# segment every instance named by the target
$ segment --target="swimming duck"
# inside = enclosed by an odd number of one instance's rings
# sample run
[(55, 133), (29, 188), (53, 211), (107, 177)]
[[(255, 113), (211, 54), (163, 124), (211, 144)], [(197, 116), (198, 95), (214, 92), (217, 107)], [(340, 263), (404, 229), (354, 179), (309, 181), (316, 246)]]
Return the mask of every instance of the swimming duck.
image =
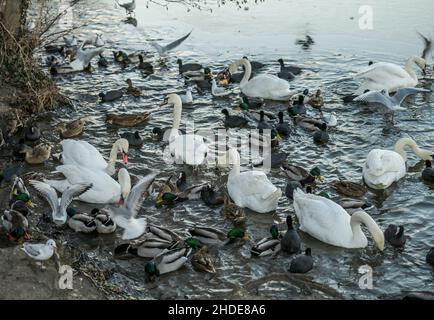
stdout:
[(226, 155), (229, 159), (229, 163), (234, 164), (229, 174), (227, 185), (229, 195), (234, 202), (239, 206), (248, 208), (259, 213), (267, 213), (273, 211), (277, 208), (278, 201), (281, 195), (281, 190), (274, 186), (263, 171), (252, 170), (240, 172), (240, 156), (237, 150), (233, 148), (230, 148)]
[(239, 104), (238, 107), (243, 110), (247, 111), (253, 109), (259, 109), (264, 106), (265, 102), (264, 103), (264, 99), (260, 98), (255, 98), (244, 96), (242, 96)]
[(98, 95), (101, 99), (102, 102), (111, 102), (121, 98), (124, 94), (124, 90), (122, 89), (118, 89), (120, 90), (115, 90), (107, 91), (106, 93), (102, 92)]
[(422, 172), (422, 179), (427, 182), (432, 183), (434, 183), (434, 169), (432, 168), (432, 164), (430, 160), (426, 160), (426, 167)]
[(121, 134), (120, 135), (120, 136), (128, 141), (129, 145), (129, 146), (136, 147), (140, 147), (143, 145), (144, 141), (142, 137), (140, 135), (139, 131), (135, 131), (134, 133), (132, 132), (125, 132)]
[(263, 238), (252, 247), (250, 252), (252, 256), (256, 256), (261, 257), (271, 255), (275, 256), (281, 249), (281, 239), (280, 241), (281, 236), (277, 226), (273, 224), (270, 229), (271, 237)]
[(323, 123), (320, 128), (320, 130), (318, 130), (314, 133), (313, 138), (314, 142), (317, 143), (321, 143), (323, 144), (328, 142), (329, 140), (329, 135), (326, 130), (327, 130), (327, 124), (325, 123)]
[(165, 227), (156, 225), (148, 222), (145, 232), (146, 236), (154, 239), (158, 239), (170, 242), (171, 243), (176, 243), (180, 241), (181, 237), (173, 231), (166, 228)]
[(102, 55), (102, 52), (99, 56), (98, 65), (99, 66), (103, 68), (107, 68), (108, 66), (108, 62), (106, 58)]
[(401, 138), (396, 143), (393, 151), (389, 150), (375, 149), (371, 150), (368, 155), (365, 163), (363, 167), (363, 179), (368, 186), (374, 189), (387, 189), (391, 184), (405, 176), (407, 168), (406, 167), (407, 156), (404, 147), (409, 146), (416, 155), (423, 160), (433, 160), (433, 152), (426, 150), (420, 149), (415, 141), (410, 138)]
[(115, 62), (117, 62), (123, 64), (124, 66), (131, 62), (129, 58), (128, 54), (123, 51), (112, 51), (114, 58)]
[(324, 105), (324, 101), (322, 97), (321, 96), (321, 91), (322, 90), (318, 89), (315, 94), (315, 95), (309, 98), (307, 102), (308, 104), (317, 109), (319, 109)]
[(84, 117), (72, 121), (67, 123), (63, 122), (62, 122), (55, 126), (55, 128), (54, 128), (60, 135), (63, 139), (72, 138), (78, 136), (83, 132), (85, 124), (89, 119), (88, 117)]
[[(373, 205), (369, 202), (364, 200), (348, 198), (337, 198), (339, 199), (335, 201), (345, 209), (360, 209), (367, 210), (373, 207)], [(328, 198), (330, 199), (330, 195)]]
[(198, 240), (203, 244), (209, 245), (220, 244), (226, 244), (230, 242), (235, 239), (241, 239), (245, 241), (248, 240), (247, 232), (240, 228), (234, 228), (230, 230), (226, 233), (218, 229), (205, 226), (195, 226), (188, 230), (191, 235)]
[(74, 198), (78, 197), (86, 192), (92, 188), (92, 184), (76, 184), (69, 187), (62, 193), (62, 197), (58, 198), (57, 194), (55, 189), (48, 184), (40, 181), (30, 180), (29, 183), (37, 190), (39, 194), (43, 196), (50, 206), (52, 211), (51, 215), (54, 223), (58, 225), (62, 225), (66, 223), (68, 215), (66, 211), (68, 207)]
[(68, 217), (67, 221), (67, 225), (73, 230), (76, 232), (89, 233), (91, 233), (95, 231), (97, 227), (95, 220), (95, 218), (86, 214), (82, 213), (78, 213), (76, 209), (72, 208), (68, 208), (66, 211)]
[(132, 81), (131, 79), (127, 79), (126, 82), (128, 85), (127, 90), (127, 94), (132, 96), (137, 97), (141, 96), (141, 90), (138, 88), (133, 86)]
[(300, 251), (301, 241), (300, 237), (297, 232), (294, 228), (293, 225), (292, 218), (289, 214), (286, 219), (286, 221), (288, 229), (281, 239), (281, 249), (286, 252), (290, 254), (296, 253)]
[(361, 210), (354, 212), (351, 216), (339, 205), (331, 200), (324, 197), (305, 193), (300, 189), (294, 190), (294, 205), (295, 213), (300, 224), (300, 229), (319, 240), (331, 245), (347, 248), (363, 248), (368, 245), (368, 241), (361, 228), (361, 223), (365, 224), (368, 230), (373, 237), (375, 243), (379, 250), (384, 250), (384, 234), (375, 222), (365, 211)]
[(306, 113), (306, 109), (304, 101), (304, 97), (303, 95), (299, 95), (297, 101), (294, 101), (293, 105), (289, 107), (288, 108), (287, 110), (290, 116), (294, 116), (307, 114)]
[(304, 186), (314, 184), (316, 180), (322, 182), (323, 180), (320, 169), (317, 167), (312, 168), (309, 172), (303, 168), (299, 166), (284, 164), (281, 168), (290, 181), (295, 181), (299, 182)]
[(351, 197), (362, 197), (366, 192), (367, 191), (365, 187), (357, 183), (345, 180), (333, 180), (331, 184), (333, 189), (339, 193), (346, 196)]
[(276, 126), (276, 129), (280, 136), (288, 136), (290, 135), (291, 129), (289, 123), (285, 123), (283, 119), (284, 114), (281, 110), (278, 114), (279, 122)]
[(214, 273), (216, 272), (214, 264), (215, 258), (209, 253), (209, 249), (207, 245), (204, 245), (194, 254), (191, 260), (191, 262), (193, 266), (197, 271), (201, 271), (210, 273)]
[(111, 218), (109, 214), (103, 210), (97, 209), (99, 208), (94, 208), (91, 212), (91, 216), (94, 217), (97, 232), (101, 234), (108, 234), (112, 233), (116, 230), (117, 226), (116, 224)]
[(224, 197), (223, 193), (216, 190), (212, 185), (208, 184), (207, 184), (202, 188), (201, 193), (201, 198), (204, 202), (206, 205), (211, 206), (219, 205), (224, 203)]
[(136, 114), (106, 114), (106, 123), (126, 127), (132, 127), (143, 123), (149, 120), (151, 116), (151, 113), (147, 112), (142, 112), (144, 113)]
[(318, 131), (325, 122), (323, 121), (312, 118), (299, 115), (296, 115), (295, 118), (295, 123), (299, 126), (305, 129), (312, 131)]
[(288, 271), (292, 273), (306, 273), (310, 271), (313, 267), (313, 259), (311, 253), (311, 248), (307, 248), (304, 255), (300, 255), (295, 258), (291, 261), (290, 267)]
[(25, 133), (24, 135), (25, 141), (31, 142), (35, 142), (39, 140), (41, 137), (41, 132), (39, 128), (35, 126), (30, 126), (25, 129)]
[(26, 240), (30, 240), (32, 237), (28, 230), (29, 224), (27, 218), (21, 213), (12, 209), (10, 210), (5, 210), (3, 215), (1, 217), (1, 222), (3, 227), (7, 233), (7, 236), (10, 241), (21, 241), (22, 239)]
[(178, 58), (177, 62), (179, 69), (179, 73), (182, 74), (186, 72), (193, 71), (198, 71), (203, 69), (203, 67), (201, 64), (195, 63), (191, 63), (183, 64), (182, 60)]
[(248, 124), (248, 120), (246, 118), (239, 116), (234, 115), (230, 115), (227, 109), (223, 109), (222, 112), (225, 116), (224, 124), (226, 128), (230, 128), (243, 127), (247, 125)]
[(244, 208), (239, 207), (239, 206), (232, 202), (228, 194), (224, 194), (224, 206), (223, 211), (226, 218), (230, 220), (236, 225), (243, 224), (247, 219)]
[(51, 152), (51, 146), (47, 144), (39, 144), (33, 148), (26, 146), (25, 146), (21, 152), (25, 154), (25, 161), (29, 164), (41, 164), (48, 160), (50, 158)]
[(285, 73), (291, 73), (295, 75), (301, 74), (302, 70), (300, 67), (294, 66), (285, 66), (284, 61), (281, 57), (278, 61), (280, 65), (280, 72)]
[(426, 262), (431, 265), (434, 266), (434, 248), (431, 248), (426, 256)]
[(160, 254), (154, 257), (152, 261), (146, 263), (145, 268), (145, 273), (149, 280), (154, 280), (158, 276), (168, 273), (173, 272), (181, 268), (187, 261), (192, 249), (190, 248), (185, 247), (181, 248), (169, 249), (164, 249)]
[(138, 68), (144, 71), (145, 74), (149, 75), (154, 73), (154, 69), (151, 63), (147, 62), (144, 61), (144, 59), (143, 55), (139, 54), (139, 63)]
[(35, 205), (32, 202), (30, 193), (26, 187), (23, 180), (20, 177), (16, 176), (12, 185), (11, 190), (9, 196), (9, 205), (11, 206), (14, 202), (19, 201), (23, 201), (28, 208), (34, 208)]
[(402, 226), (397, 226), (393, 224), (390, 224), (384, 232), (384, 236), (387, 242), (389, 242), (392, 246), (396, 247), (400, 247), (404, 246), (406, 241), (406, 237), (404, 234), (404, 227)]

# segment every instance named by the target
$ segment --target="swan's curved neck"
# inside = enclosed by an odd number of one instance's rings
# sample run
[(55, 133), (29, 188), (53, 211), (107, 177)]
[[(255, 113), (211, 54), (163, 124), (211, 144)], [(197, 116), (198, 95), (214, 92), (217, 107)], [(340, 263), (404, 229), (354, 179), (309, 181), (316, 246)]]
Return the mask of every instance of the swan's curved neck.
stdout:
[(123, 169), (121, 169), (118, 174), (118, 181), (120, 186), (121, 194), (122, 198), (125, 200), (128, 196), (131, 190), (131, 178), (129, 174), (126, 170), (122, 171), (121, 170)]
[(174, 111), (173, 118), (174, 116), (173, 125), (173, 129), (177, 129), (178, 131), (180, 124), (181, 120), (182, 106), (182, 102), (180, 98), (174, 103)]
[(237, 175), (240, 173), (240, 156), (237, 150), (231, 149), (228, 151), (229, 155), (229, 163), (233, 165), (233, 166), (228, 176)]
[(115, 165), (117, 158), (117, 156), (120, 150), (119, 143), (117, 140), (113, 145), (111, 150), (109, 159), (108, 164), (106, 170), (110, 175), (114, 174), (115, 170)]
[(384, 237), (383, 233), (379, 227), (371, 217), (364, 211), (360, 210), (352, 214), (350, 222), (353, 235), (353, 241), (357, 243), (362, 241), (366, 238), (361, 228), (361, 224), (363, 223), (371, 234), (377, 246), (382, 251), (384, 247)]
[(235, 61), (235, 64), (238, 69), (239, 66), (243, 66), (245, 71), (244, 70), (244, 75), (240, 83), (240, 85), (241, 87), (245, 85), (249, 80), (251, 75), (252, 70), (250, 62), (246, 59), (242, 59)]
[(410, 138), (400, 138), (396, 143), (394, 148), (396, 152), (402, 156), (405, 162), (406, 160), (407, 162), (407, 155), (405, 150), (404, 150), (406, 146), (410, 146), (412, 150), (419, 158), (423, 159), (427, 158), (426, 157), (424, 153), (424, 150), (420, 149), (414, 140)]
[(415, 62), (415, 57), (410, 57), (407, 61), (404, 68), (406, 71), (410, 76), (412, 78), (415, 80), (417, 80), (417, 75), (413, 69), (412, 67)]

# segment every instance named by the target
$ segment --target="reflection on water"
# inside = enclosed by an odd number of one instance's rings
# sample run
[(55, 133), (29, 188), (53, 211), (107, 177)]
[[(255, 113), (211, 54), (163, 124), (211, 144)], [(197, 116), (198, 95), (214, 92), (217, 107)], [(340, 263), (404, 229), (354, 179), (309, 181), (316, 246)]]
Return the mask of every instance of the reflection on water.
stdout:
[[(122, 23), (124, 11), (114, 8), (111, 0), (86, 3), (86, 11), (76, 15), (77, 23), (95, 17), (94, 23), (77, 32), (82, 39), (91, 33), (102, 32), (107, 42), (106, 57), (112, 59), (111, 50), (145, 51), (149, 60), (154, 64), (155, 74), (144, 77), (133, 67), (121, 68), (112, 62), (107, 69), (98, 68), (94, 74), (77, 74), (58, 78), (59, 87), (76, 102), (73, 110), (58, 110), (51, 115), (54, 121), (66, 120), (84, 115), (92, 115), (98, 118), (97, 124), (89, 124), (81, 138), (93, 144), (106, 156), (119, 134), (130, 130), (105, 125), (105, 115), (107, 111), (128, 112), (152, 110), (152, 118), (149, 123), (137, 127), (145, 141), (142, 149), (131, 149), (129, 169), (133, 175), (144, 175), (151, 169), (159, 168), (162, 179), (185, 169), (191, 184), (220, 180), (214, 169), (193, 170), (180, 166), (166, 165), (162, 158), (164, 144), (153, 139), (151, 133), (152, 127), (172, 125), (172, 110), (168, 108), (155, 109), (167, 93), (184, 91), (187, 85), (178, 74), (176, 59), (181, 56), (185, 61), (198, 61), (216, 71), (222, 70), (234, 59), (247, 55), (268, 65), (263, 71), (275, 73), (280, 69), (276, 59), (281, 57), (302, 67), (304, 71), (290, 85), (297, 90), (321, 88), (326, 102), (324, 113), (336, 111), (340, 125), (330, 131), (330, 142), (324, 146), (313, 145), (311, 133), (297, 127), (289, 139), (282, 141), (280, 150), (289, 154), (290, 161), (307, 168), (319, 166), (326, 179), (319, 189), (334, 193), (329, 186), (331, 181), (340, 177), (355, 181), (361, 181), (361, 167), (368, 152), (375, 147), (391, 149), (398, 138), (411, 135), (422, 147), (433, 147), (432, 123), (434, 116), (432, 95), (419, 95), (406, 102), (407, 111), (395, 115), (395, 127), (386, 126), (381, 110), (366, 106), (344, 105), (340, 95), (351, 92), (357, 85), (350, 77), (370, 60), (404, 63), (408, 56), (421, 52), (421, 43), (413, 31), (434, 30), (432, 19), (425, 9), (433, 6), (430, 0), (418, 0), (418, 6), (400, 0), (368, 2), (374, 7), (374, 30), (360, 31), (357, 25), (359, 1), (270, 1), (238, 12), (230, 6), (216, 8), (213, 14), (193, 11), (187, 14), (184, 9), (171, 6), (169, 11), (151, 5), (147, 10), (144, 1), (138, 1), (137, 27)], [(316, 267), (309, 273), (316, 282), (331, 286), (348, 298), (373, 298), (412, 289), (434, 290), (432, 269), (424, 263), (425, 254), (433, 244), (434, 225), (431, 217), (434, 189), (422, 182), (420, 176), (423, 164), (410, 154), (408, 175), (386, 191), (368, 193), (367, 198), (378, 208), (370, 212), (383, 230), (391, 223), (404, 225), (409, 237), (404, 252), (387, 247), (381, 254), (370, 244), (366, 249), (350, 250), (328, 246), (302, 233), (303, 244), (312, 248)], [(195, 272), (189, 263), (176, 273), (161, 277), (157, 285), (143, 286), (144, 261), (140, 259), (114, 260), (111, 253), (120, 236), (116, 235), (94, 237), (70, 234), (71, 240), (93, 253), (115, 274), (109, 280), (128, 289), (135, 297), (143, 298), (226, 298), (249, 281), (274, 273), (286, 272), (292, 257), (281, 253), (277, 258), (251, 258), (249, 251), (253, 242), (267, 235), (271, 223), (279, 223), (284, 230), (285, 217), (294, 211), (287, 199), (282, 196), (277, 212), (271, 215), (249, 213), (247, 227), (252, 242), (210, 249), (218, 258), (216, 275)], [(187, 226), (196, 223), (213, 225), (229, 230), (231, 223), (225, 220), (220, 207), (211, 208), (198, 201), (187, 201), (172, 207), (156, 208), (152, 200), (146, 200), (141, 213), (183, 235), (187, 235)], [(217, 130), (222, 127), (222, 108), (230, 108), (237, 104), (236, 96), (226, 99), (213, 99), (209, 92), (201, 93), (194, 87), (195, 107), (182, 112), (183, 124), (193, 120), (197, 127)], [(124, 97), (116, 103), (98, 103), (98, 92), (124, 87), (127, 78), (144, 91), (141, 98)], [(155, 58), (148, 40), (166, 43), (192, 30), (192, 36), (162, 63)], [(293, 292), (280, 282), (271, 282), (260, 290), (260, 296), (283, 299), (292, 298)], [(366, 263), (374, 269), (374, 287), (371, 291), (358, 288), (358, 268)], [(308, 52), (293, 44), (296, 38), (303, 37), (306, 32), (313, 36), (315, 43)], [(270, 173), (272, 182), (283, 189), (287, 181), (277, 168)], [(281, 103), (267, 104), (267, 110), (275, 114), (286, 109)], [(46, 135), (54, 142), (61, 141), (47, 130)], [(81, 209), (90, 211), (92, 205), (78, 204)], [(49, 162), (48, 170), (53, 170), (56, 164)], [(317, 116), (317, 111), (310, 109), (310, 114)]]

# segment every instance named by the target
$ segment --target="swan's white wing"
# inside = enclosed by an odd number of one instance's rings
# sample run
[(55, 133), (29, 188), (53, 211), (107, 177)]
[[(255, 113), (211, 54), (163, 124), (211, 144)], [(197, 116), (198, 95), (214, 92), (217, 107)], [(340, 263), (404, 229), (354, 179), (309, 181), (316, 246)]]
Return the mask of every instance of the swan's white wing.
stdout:
[(290, 91), (290, 86), (288, 82), (273, 75), (265, 74), (261, 74), (256, 76), (251, 79), (241, 88), (243, 93), (248, 96), (253, 97), (258, 97), (266, 99), (281, 100), (288, 100), (296, 92)]
[(126, 201), (123, 206), (128, 214), (127, 218), (134, 218), (137, 214), (140, 208), (143, 201), (147, 194), (147, 191), (154, 180), (157, 174), (155, 173), (151, 173), (145, 177), (140, 180), (132, 189), (129, 194)]
[(88, 184), (79, 184), (73, 185), (67, 188), (63, 193), (61, 198), (60, 203), (58, 214), (56, 218), (57, 221), (60, 221), (64, 223), (66, 222), (67, 216), (66, 210), (74, 198), (80, 196), (92, 188), (93, 185), (90, 183)]
[(107, 163), (97, 149), (86, 141), (68, 139), (61, 141), (61, 144), (63, 149), (62, 156), (62, 160), (64, 164), (69, 165), (77, 165), (89, 168), (103, 170), (107, 167)]
[(40, 194), (44, 197), (50, 206), (52, 210), (52, 213), (53, 219), (58, 215), (58, 211), (59, 201), (57, 194), (54, 188), (47, 184), (43, 182), (34, 180), (30, 180), (29, 182), (38, 192)]
[(365, 78), (370, 79), (376, 82), (380, 82), (387, 81), (395, 77), (402, 78), (408, 78), (409, 74), (400, 66), (392, 63), (380, 62), (372, 65), (360, 72), (354, 77), (359, 78)]

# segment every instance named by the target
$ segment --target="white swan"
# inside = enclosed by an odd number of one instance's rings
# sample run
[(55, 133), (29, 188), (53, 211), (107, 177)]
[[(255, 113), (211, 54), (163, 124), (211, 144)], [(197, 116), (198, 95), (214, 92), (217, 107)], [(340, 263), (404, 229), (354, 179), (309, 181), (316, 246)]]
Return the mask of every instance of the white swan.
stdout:
[(273, 185), (264, 172), (252, 170), (248, 171), (240, 172), (240, 155), (236, 149), (230, 148), (227, 153), (230, 162), (233, 166), (229, 174), (227, 185), (228, 192), (232, 200), (240, 207), (246, 207), (258, 213), (267, 213), (276, 210), (278, 203), (278, 201), (282, 194), (281, 190)]
[(128, 162), (128, 156), (129, 144), (127, 139), (118, 139), (113, 145), (110, 154), (109, 162), (107, 163), (97, 149), (86, 141), (67, 139), (60, 142), (63, 150), (62, 155), (62, 163), (68, 165), (74, 165), (86, 167), (92, 169), (104, 171), (111, 176), (116, 173), (115, 165), (118, 153), (122, 153), (122, 159), (126, 165)]
[(368, 155), (363, 167), (363, 177), (366, 184), (373, 189), (387, 189), (391, 184), (405, 176), (406, 172), (406, 165), (407, 157), (404, 149), (406, 146), (410, 146), (414, 153), (420, 158), (424, 160), (433, 160), (432, 152), (420, 149), (414, 140), (407, 138), (401, 138), (396, 143), (394, 147), (395, 151), (390, 150), (376, 149), (371, 150)]
[(361, 210), (357, 211), (350, 216), (341, 206), (331, 200), (324, 197), (311, 194), (306, 194), (299, 188), (294, 191), (294, 209), (300, 225), (300, 230), (305, 232), (321, 241), (335, 246), (347, 248), (363, 248), (367, 246), (368, 242), (366, 237), (361, 228), (361, 223), (365, 224), (372, 236), (376, 245), (380, 250), (384, 250), (384, 236), (382, 231), (371, 217), (365, 212)]
[(190, 165), (199, 165), (203, 163), (207, 157), (208, 147), (203, 136), (195, 134), (187, 134), (181, 135), (179, 132), (179, 128), (181, 120), (182, 106), (181, 98), (176, 94), (169, 94), (162, 105), (174, 105), (174, 117), (173, 126), (170, 132), (169, 141), (169, 149), (171, 154), (175, 159), (175, 163), (184, 163)]
[(396, 64), (383, 62), (375, 63), (370, 66), (356, 75), (355, 77), (364, 80), (356, 92), (357, 95), (363, 94), (367, 90), (373, 91), (374, 90), (380, 91), (384, 89), (390, 92), (394, 92), (400, 88), (409, 87), (415, 87), (418, 83), (418, 78), (412, 67), (413, 63), (423, 70), (426, 68), (426, 61), (422, 58), (415, 56), (408, 58), (404, 68)]
[(232, 74), (236, 72), (239, 66), (244, 66), (245, 72), (240, 84), (240, 88), (242, 93), (249, 97), (254, 97), (279, 101), (289, 101), (290, 99), (297, 91), (290, 91), (290, 86), (288, 82), (276, 76), (268, 74), (260, 74), (250, 79), (252, 69), (250, 62), (246, 59), (242, 59), (234, 61), (229, 67), (229, 72)]
[(45, 180), (43, 181), (58, 191), (62, 193), (70, 187), (77, 184), (92, 184), (92, 187), (86, 192), (78, 197), (79, 200), (89, 203), (102, 204), (120, 203), (122, 199), (126, 199), (131, 189), (131, 184), (130, 177), (126, 169), (121, 168), (118, 173), (118, 182), (102, 171), (97, 171), (84, 167), (73, 165), (63, 165), (56, 167), (56, 172), (60, 172), (65, 176), (66, 180)]

